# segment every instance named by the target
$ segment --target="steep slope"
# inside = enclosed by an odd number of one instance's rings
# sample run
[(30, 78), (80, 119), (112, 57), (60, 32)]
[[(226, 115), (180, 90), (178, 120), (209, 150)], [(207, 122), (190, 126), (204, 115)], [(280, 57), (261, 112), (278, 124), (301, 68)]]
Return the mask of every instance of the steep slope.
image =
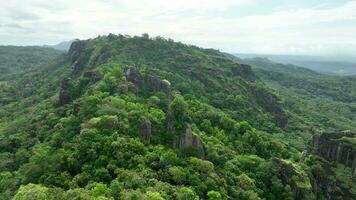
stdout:
[(219, 51), (191, 46), (158, 37), (153, 39), (147, 35), (133, 37), (111, 34), (84, 41), (75, 41), (68, 52), (25, 77), (18, 77), (14, 82), (19, 93), (27, 95), (3, 103), (0, 112), (0, 196), (4, 199), (27, 199), (31, 198), (42, 199), (247, 199), (315, 199), (307, 165), (303, 162), (298, 162), (300, 154), (293, 146), (283, 141), (290, 132), (290, 115), (279, 98), (255, 75), (250, 66), (235, 61)]
[[(137, 195), (147, 199), (152, 195), (167, 199), (182, 199), (200, 197), (236, 198), (242, 196), (260, 197), (279, 195), (282, 189), (284, 195), (293, 195), (279, 185), (277, 174), (270, 171), (268, 158), (275, 156), (289, 158), (294, 151), (287, 151), (282, 143), (267, 138), (267, 133), (255, 130), (244, 119), (264, 129), (277, 129), (286, 125), (286, 121), (284, 111), (277, 97), (264, 88), (263, 84), (257, 81), (249, 67), (233, 62), (218, 51), (202, 49), (159, 38), (153, 40), (145, 36), (132, 38), (121, 36), (110, 35), (86, 41), (75, 41), (68, 54), (56, 59), (54, 63), (34, 72), (31, 77), (39, 77), (33, 83), (24, 88), (18, 87), (19, 91), (30, 90), (30, 95), (17, 101), (4, 104), (1, 127), (1, 175), (2, 179), (1, 192), (3, 197), (10, 198), (20, 185), (28, 185), (17, 191), (16, 198), (28, 194), (29, 189), (47, 197), (55, 187), (60, 192), (56, 193), (66, 198), (78, 195), (93, 196), (96, 189), (102, 188), (104, 192), (95, 195), (124, 199)], [(267, 172), (259, 175), (245, 169), (248, 163), (254, 163), (254, 168), (260, 168)], [(233, 186), (248, 180), (246, 191)], [(28, 80), (24, 77), (17, 80), (15, 84), (20, 85)], [(266, 186), (271, 184), (275, 185), (274, 189)], [(271, 102), (268, 106), (264, 102)], [(39, 183), (43, 185), (30, 185)]]
[[(354, 122), (356, 119), (356, 76), (334, 76), (317, 73), (308, 69), (291, 65), (286, 65), (275, 63), (263, 58), (255, 58), (253, 59), (236, 59), (240, 62), (250, 64), (258, 76), (271, 88), (275, 90), (278, 95), (283, 101), (285, 107), (289, 114), (289, 132), (293, 132), (305, 139), (310, 137), (310, 135), (318, 131), (325, 131), (330, 132), (348, 130), (356, 131), (356, 125)], [(294, 142), (296, 138), (292, 137), (289, 142)], [(301, 144), (302, 140), (297, 143)]]

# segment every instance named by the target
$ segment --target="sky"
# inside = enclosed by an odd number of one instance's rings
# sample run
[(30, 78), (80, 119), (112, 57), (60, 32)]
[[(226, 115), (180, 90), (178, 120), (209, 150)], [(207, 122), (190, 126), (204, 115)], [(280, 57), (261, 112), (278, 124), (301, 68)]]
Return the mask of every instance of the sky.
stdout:
[(76, 0), (0, 0), (0, 45), (32, 45), (55, 44), (63, 41), (77, 38), (86, 39), (110, 33), (136, 35), (147, 33), (151, 36), (161, 36), (207, 48), (213, 48), (232, 53), (284, 54), (295, 55), (327, 55), (356, 56), (356, 0), (231, 0)]

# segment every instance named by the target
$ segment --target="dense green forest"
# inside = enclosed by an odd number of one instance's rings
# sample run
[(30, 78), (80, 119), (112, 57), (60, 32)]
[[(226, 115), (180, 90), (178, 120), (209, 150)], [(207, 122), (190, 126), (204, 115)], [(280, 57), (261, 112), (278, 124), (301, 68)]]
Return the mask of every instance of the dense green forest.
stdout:
[[(320, 74), (305, 68), (289, 65), (284, 65), (272, 62), (264, 58), (242, 59), (237, 61), (251, 65), (254, 71), (261, 80), (274, 90), (283, 101), (285, 106), (290, 114), (290, 118), (294, 118), (294, 123), (289, 123), (291, 130), (294, 134), (307, 135), (303, 137), (309, 137), (309, 135), (318, 131), (327, 131), (325, 132), (348, 130), (355, 132), (356, 128), (356, 76), (340, 76)], [(290, 142), (296, 141), (294, 137)], [(305, 131), (312, 128), (312, 131)]]
[[(321, 75), (305, 69), (279, 65), (262, 60), (242, 60), (213, 49), (203, 49), (159, 37), (151, 38), (146, 34), (134, 37), (110, 34), (92, 39), (74, 41), (68, 53), (38, 47), (37, 50), (47, 52), (40, 55), (30, 49), (26, 54), (27, 60), (23, 63), (18, 62), (17, 48), (4, 48), (5, 53), (0, 58), (6, 60), (1, 68), (9, 71), (0, 78), (0, 199), (76, 199), (108, 199), (189, 200), (206, 199), (210, 200), (229, 199), (354, 199), (356, 195), (355, 181), (355, 138), (351, 132), (356, 130), (355, 117), (355, 77), (344, 78)], [(332, 146), (318, 142), (336, 140), (334, 136), (318, 134), (322, 131), (340, 132), (337, 141), (342, 159), (333, 162), (334, 156), (325, 157), (320, 153)]]
[(4, 46), (0, 46), (0, 82), (6, 78), (8, 79), (13, 77), (9, 75), (13, 75), (38, 68), (44, 65), (55, 57), (61, 54), (62, 52), (50, 48), (36, 47), (37, 46), (30, 47)]

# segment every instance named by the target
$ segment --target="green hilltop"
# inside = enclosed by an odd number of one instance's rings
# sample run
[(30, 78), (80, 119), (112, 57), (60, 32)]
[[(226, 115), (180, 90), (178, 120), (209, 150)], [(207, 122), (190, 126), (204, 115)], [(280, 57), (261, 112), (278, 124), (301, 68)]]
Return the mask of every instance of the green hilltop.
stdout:
[[(30, 47), (45, 52), (39, 60), (36, 51), (28, 49), (26, 65), (18, 63), (17, 56), (5, 56), (7, 61), (1, 69), (9, 71), (0, 78), (0, 199), (150, 199), (154, 200), (171, 199), (183, 200), (210, 199), (322, 199), (329, 198), (325, 184), (317, 183), (320, 177), (312, 173), (320, 167), (335, 185), (329, 186), (336, 190), (335, 196), (343, 195), (344, 199), (353, 199), (356, 194), (354, 186), (355, 181), (349, 161), (336, 164), (332, 157), (326, 158), (309, 149), (308, 141), (313, 134), (321, 130), (329, 131), (356, 130), (355, 117), (355, 77), (338, 78), (320, 74), (301, 68), (292, 68), (261, 60), (242, 60), (213, 49), (203, 49), (159, 37), (151, 38), (146, 34), (134, 37), (110, 34), (92, 39), (74, 41), (68, 53), (37, 47)], [(1, 51), (11, 55), (22, 49), (14, 47), (0, 47)], [(356, 159), (355, 149), (345, 149), (348, 153)], [(353, 134), (347, 136), (348, 140), (353, 140)], [(350, 178), (339, 179), (342, 175)]]

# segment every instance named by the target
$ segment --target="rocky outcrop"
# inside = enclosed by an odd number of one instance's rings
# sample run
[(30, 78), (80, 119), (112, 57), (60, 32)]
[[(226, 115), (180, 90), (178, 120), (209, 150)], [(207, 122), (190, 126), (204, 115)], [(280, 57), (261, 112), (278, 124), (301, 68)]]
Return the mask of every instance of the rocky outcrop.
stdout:
[(190, 124), (186, 124), (186, 128), (185, 132), (174, 138), (173, 147), (184, 151), (189, 155), (195, 155), (201, 158), (201, 159), (205, 159), (205, 154), (204, 145), (202, 141), (199, 136), (195, 135), (192, 131), (191, 125)]
[(301, 169), (299, 169), (291, 163), (289, 163), (286, 161), (276, 158), (272, 159), (272, 163), (277, 170), (279, 174), (279, 177), (284, 185), (288, 185), (290, 186), (293, 193), (294, 199), (298, 200), (311, 199), (315, 199), (314, 195), (312, 191), (312, 187), (309, 179), (306, 173)]
[(100, 73), (93, 71), (88, 71), (84, 73), (83, 76), (85, 78), (89, 79), (89, 81), (94, 83), (95, 82), (99, 81), (101, 78), (101, 77)]
[(280, 128), (284, 128), (287, 126), (288, 122), (288, 118), (286, 112), (284, 111), (282, 103), (280, 101), (277, 96), (271, 93), (264, 88), (258, 87), (251, 87), (251, 93), (253, 97), (252, 98), (256, 100), (256, 103), (260, 106), (266, 111), (272, 114), (274, 117), (276, 125), (280, 127)]
[(171, 91), (170, 82), (167, 80), (163, 80), (156, 76), (149, 74), (141, 74), (141, 73), (137, 68), (133, 67), (128, 67), (128, 68), (125, 72), (126, 79), (131, 82), (138, 88), (147, 88), (149, 91), (154, 92), (162, 92), (166, 94), (170, 99), (171, 95)]
[(143, 85), (144, 81), (143, 76), (137, 68), (129, 66), (125, 73), (125, 75), (127, 80), (133, 83), (139, 87), (141, 87)]
[[(311, 154), (318, 161), (311, 168), (310, 178), (313, 186), (313, 189), (317, 199), (338, 200), (347, 200), (356, 199), (356, 192), (351, 188), (356, 184), (355, 169), (356, 162), (355, 158), (356, 154), (356, 146), (355, 144), (356, 134), (349, 132), (341, 132), (337, 133), (319, 133), (314, 135), (310, 141), (310, 146), (306, 155)], [(350, 177), (347, 179), (340, 179), (340, 176), (345, 176)]]
[(72, 99), (70, 93), (69, 89), (70, 87), (70, 79), (66, 79), (62, 81), (59, 94), (59, 105), (62, 106), (71, 102)]
[(351, 168), (353, 175), (356, 175), (356, 134), (348, 132), (342, 132), (340, 133), (322, 133), (313, 135), (312, 139), (310, 142), (310, 152), (320, 156), (327, 160), (335, 162), (342, 164)]
[(252, 72), (251, 66), (244, 64), (239, 64), (233, 67), (232, 66), (232, 71), (234, 75), (240, 77), (245, 80), (249, 81), (253, 81), (257, 80), (257, 78), (253, 71)]
[(151, 124), (150, 120), (146, 119), (144, 119), (144, 120), (141, 124), (139, 132), (139, 135), (142, 141), (146, 143), (150, 143), (150, 140), (152, 135)]
[(71, 59), (72, 63), (72, 64), (74, 67), (73, 72), (72, 70), (72, 75), (76, 76), (80, 75), (83, 70), (89, 61), (89, 59), (91, 55), (91, 50), (87, 48), (87, 41), (77, 40), (72, 43), (68, 53)]
[(150, 75), (149, 75), (145, 77), (145, 81), (149, 87), (152, 91), (157, 92), (161, 91), (167, 94), (170, 94), (171, 91), (170, 86), (170, 82), (169, 82), (166, 80), (162, 80), (154, 76)]

